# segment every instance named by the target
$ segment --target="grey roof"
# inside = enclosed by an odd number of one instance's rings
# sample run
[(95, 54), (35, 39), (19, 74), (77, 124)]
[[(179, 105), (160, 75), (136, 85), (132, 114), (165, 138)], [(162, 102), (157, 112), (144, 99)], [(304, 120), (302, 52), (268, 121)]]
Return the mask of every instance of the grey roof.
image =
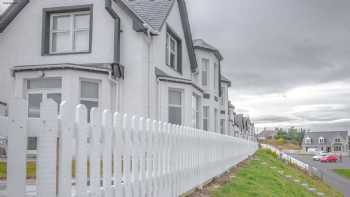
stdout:
[[(330, 144), (329, 145), (333, 143), (334, 138), (339, 137), (343, 138), (345, 141), (348, 136), (348, 131), (320, 131), (318, 132), (309, 132), (305, 133), (305, 134), (304, 138), (309, 137), (311, 138), (311, 145), (315, 145), (319, 144), (318, 141), (320, 137), (323, 137), (325, 140), (326, 138), (326, 144)], [(303, 139), (303, 143), (305, 142)]]
[(19, 13), (27, 4), (30, 1), (28, 0), (22, 0), (15, 3), (14, 3), (5, 10), (0, 16), (0, 33), (2, 33), (6, 28)]
[(159, 81), (164, 81), (176, 83), (180, 83), (190, 85), (195, 88), (199, 91), (203, 93), (204, 91), (204, 90), (195, 84), (192, 80), (184, 78), (175, 77), (167, 74), (167, 73), (160, 69), (156, 67), (155, 66), (155, 71), (154, 71), (157, 78), (161, 80)]
[(223, 60), (223, 57), (219, 50), (202, 39), (195, 39), (193, 42), (194, 48), (208, 50), (212, 52), (217, 56), (219, 60)]
[(221, 82), (229, 83), (228, 84), (230, 87), (231, 85), (231, 80), (227, 78), (223, 75), (221, 75)]
[(129, 1), (131, 0), (127, 1), (126, 0), (126, 4), (140, 17), (154, 29), (160, 31), (171, 9), (174, 4), (175, 0), (137, 0)]

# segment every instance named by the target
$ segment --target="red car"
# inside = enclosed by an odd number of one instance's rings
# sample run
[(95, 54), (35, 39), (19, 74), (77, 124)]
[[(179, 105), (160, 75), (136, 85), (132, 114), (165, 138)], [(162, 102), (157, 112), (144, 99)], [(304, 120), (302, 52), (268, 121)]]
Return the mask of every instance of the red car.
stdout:
[(320, 158), (320, 162), (337, 162), (337, 156), (335, 155), (328, 155)]

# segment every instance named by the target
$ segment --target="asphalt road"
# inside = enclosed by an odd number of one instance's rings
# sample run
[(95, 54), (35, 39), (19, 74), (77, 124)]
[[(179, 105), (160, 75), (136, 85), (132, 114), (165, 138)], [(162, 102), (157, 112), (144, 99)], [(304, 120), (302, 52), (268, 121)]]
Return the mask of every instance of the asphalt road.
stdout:
[(350, 157), (343, 157), (342, 162), (338, 161), (337, 163), (322, 163), (318, 161), (314, 161), (312, 160), (312, 156), (308, 155), (303, 155), (291, 154), (293, 157), (308, 164), (317, 169), (321, 176), (323, 180), (344, 194), (344, 197), (350, 197), (350, 180), (338, 175), (333, 171), (334, 169), (343, 168), (350, 168)]

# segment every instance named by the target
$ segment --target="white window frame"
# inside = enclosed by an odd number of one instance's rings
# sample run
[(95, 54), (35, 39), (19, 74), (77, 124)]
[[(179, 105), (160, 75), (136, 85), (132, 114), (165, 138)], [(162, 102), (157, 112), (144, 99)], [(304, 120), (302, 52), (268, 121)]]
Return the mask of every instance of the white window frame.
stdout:
[[(166, 53), (167, 59), (166, 57), (167, 62), (166, 62), (169, 67), (174, 69), (177, 70), (178, 64), (178, 42), (176, 38), (168, 32), (167, 31), (166, 42)], [(171, 65), (171, 54), (174, 54), (174, 60), (175, 58), (174, 65)], [(174, 41), (175, 45), (174, 49), (171, 49), (171, 41)]]
[[(100, 94), (101, 90), (101, 84), (100, 86), (101, 82), (99, 80), (91, 79), (81, 78), (79, 81), (79, 104), (81, 101), (85, 101), (96, 102), (98, 103), (98, 106), (100, 106), (100, 101), (101, 95), (100, 97), (101, 93)], [(99, 98), (83, 98), (81, 94), (81, 88), (82, 82), (96, 83), (98, 86), (98, 95), (97, 97)]]
[(169, 97), (168, 100), (168, 122), (170, 122), (169, 117), (169, 113), (170, 113), (169, 111), (170, 107), (179, 108), (181, 109), (181, 124), (179, 125), (182, 125), (184, 121), (184, 90), (182, 89), (173, 88), (169, 88), (168, 91), (168, 98), (170, 95), (170, 91), (172, 91), (180, 93), (181, 99), (181, 103), (180, 105), (174, 104), (170, 104), (169, 101)]
[[(207, 106), (203, 106), (203, 129), (205, 128), (204, 125), (204, 120), (206, 120), (206, 122), (207, 126), (206, 124), (207, 130), (206, 128), (207, 132), (209, 130), (210, 122), (209, 123), (210, 117), (210, 107), (206, 105)], [(206, 117), (205, 115), (205, 111), (207, 112)]]
[(219, 83), (219, 66), (216, 62), (214, 65), (214, 86), (213, 90), (214, 88), (215, 93), (218, 93)]
[[(226, 126), (225, 127), (226, 121), (225, 119), (220, 119), (220, 132), (221, 134), (225, 134)], [(224, 124), (221, 124), (222, 123)]]
[[(202, 79), (201, 81), (202, 85), (202, 86), (207, 87), (209, 86), (210, 82), (210, 74), (209, 70), (210, 66), (210, 60), (206, 58), (202, 58), (202, 77), (201, 75)], [(206, 76), (206, 80), (207, 78), (206, 83), (207, 84), (202, 83), (204, 82), (203, 80), (204, 72)], [(206, 65), (205, 63), (206, 61)]]
[(310, 137), (306, 137), (304, 141), (305, 144), (311, 144), (311, 138)]
[(217, 134), (219, 127), (218, 129), (219, 124), (218, 120), (219, 122), (219, 116), (218, 112), (219, 110), (215, 108), (214, 111), (214, 130)]
[[(75, 47), (75, 42), (76, 32), (84, 31), (88, 31), (88, 36), (90, 37), (91, 31), (89, 30), (93, 27), (91, 27), (91, 12), (89, 11), (80, 11), (76, 12), (69, 12), (57, 13), (53, 13), (48, 16), (50, 16), (49, 45), (49, 53), (52, 54), (68, 53), (85, 52), (89, 52), (91, 43), (87, 43), (89, 44), (89, 46), (87, 50), (76, 50)], [(55, 51), (55, 53), (52, 49), (53, 43), (53, 35), (56, 33), (70, 33), (71, 46), (71, 50), (61, 51)], [(70, 18), (70, 29), (66, 31), (53, 30), (53, 18), (55, 17), (59, 17), (62, 16), (69, 16)], [(89, 26), (90, 27), (86, 28), (75, 29), (75, 17), (79, 15), (88, 15), (89, 17)], [(92, 42), (90, 38), (89, 39), (88, 42)]]
[(339, 138), (335, 138), (334, 141), (336, 143), (341, 143), (341, 138), (337, 137)]
[[(62, 87), (60, 88), (38, 88), (30, 89), (28, 88), (28, 84), (30, 80), (35, 80), (38, 78), (27, 78), (29, 79), (25, 79), (26, 91), (26, 97), (27, 101), (29, 99), (29, 95), (34, 94), (41, 94), (42, 96), (42, 101), (49, 99), (47, 98), (48, 94), (60, 94), (62, 100)], [(62, 78), (60, 77), (48, 77), (48, 79), (60, 79), (62, 85)], [(29, 109), (29, 102), (28, 104), (28, 111)], [(60, 105), (59, 103), (58, 105)]]
[(325, 142), (325, 138), (324, 137), (320, 137), (319, 140), (319, 144), (324, 144)]
[(201, 126), (200, 116), (201, 106), (200, 96), (194, 93), (192, 95), (192, 126), (195, 128), (200, 128)]

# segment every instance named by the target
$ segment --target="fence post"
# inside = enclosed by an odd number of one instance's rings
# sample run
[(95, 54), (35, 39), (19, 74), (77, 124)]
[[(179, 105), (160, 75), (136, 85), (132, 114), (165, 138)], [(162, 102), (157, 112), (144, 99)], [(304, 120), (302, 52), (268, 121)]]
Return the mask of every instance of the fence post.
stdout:
[(58, 197), (66, 197), (71, 195), (72, 181), (72, 167), (71, 163), (72, 159), (72, 148), (73, 150), (72, 142), (74, 127), (72, 120), (72, 115), (71, 115), (73, 111), (71, 106), (65, 101), (63, 101), (60, 106), (60, 114), (59, 121), (60, 119), (59, 125), (60, 129), (59, 136), (59, 156), (58, 187)]
[(27, 105), (28, 107), (27, 101), (17, 98), (12, 100), (9, 104), (9, 113), (8, 146), (8, 150), (7, 173), (7, 193), (9, 197), (20, 197), (25, 196), (26, 182), (26, 163), (27, 141), (27, 122), (28, 116)]
[(40, 119), (41, 121), (39, 138), (38, 143), (38, 149), (37, 172), (37, 197), (56, 197), (56, 178), (57, 158), (57, 154), (58, 120), (57, 115), (58, 107), (56, 102), (51, 99), (43, 101), (40, 105)]

